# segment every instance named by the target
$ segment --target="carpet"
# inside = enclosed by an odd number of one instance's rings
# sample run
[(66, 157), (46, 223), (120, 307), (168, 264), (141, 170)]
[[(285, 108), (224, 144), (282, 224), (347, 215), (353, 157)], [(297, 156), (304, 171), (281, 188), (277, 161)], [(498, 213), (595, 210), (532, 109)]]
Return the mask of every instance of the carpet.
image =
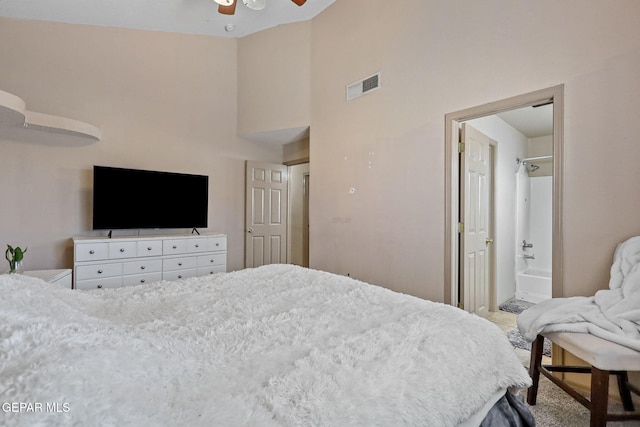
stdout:
[[(536, 421), (536, 427), (583, 427), (589, 425), (589, 411), (561, 389), (553, 384), (545, 377), (541, 375), (540, 379), (536, 406), (527, 405), (533, 414)], [(616, 422), (608, 422), (606, 427), (640, 427), (640, 421), (618, 421)], [(613, 413), (618, 413), (623, 412), (621, 402), (611, 399), (609, 403), (609, 411)], [(640, 403), (638, 397), (632, 393), (632, 398), (636, 406)], [(526, 400), (526, 389), (522, 389), (519, 393), (522, 398)]]

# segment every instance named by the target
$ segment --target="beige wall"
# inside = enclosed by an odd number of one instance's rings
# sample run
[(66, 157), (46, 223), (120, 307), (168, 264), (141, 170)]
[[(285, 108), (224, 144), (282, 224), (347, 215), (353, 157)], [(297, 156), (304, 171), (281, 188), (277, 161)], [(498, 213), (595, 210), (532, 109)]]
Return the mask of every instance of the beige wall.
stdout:
[(243, 135), (310, 126), (310, 51), (311, 21), (283, 25), (238, 39), (238, 134)]
[[(613, 250), (617, 242), (640, 233), (636, 215), (640, 208), (640, 169), (636, 167), (640, 152), (633, 130), (640, 97), (640, 3), (634, 0), (610, 2), (577, 0), (524, 2), (492, 0), (481, 2), (405, 0), (401, 7), (389, 8), (384, 0), (338, 1), (309, 23), (280, 27), (239, 40), (0, 19), (0, 89), (20, 95), (32, 110), (86, 121), (103, 129), (103, 141), (90, 145), (50, 138), (42, 140), (0, 134), (0, 180), (4, 190), (0, 207), (0, 243), (29, 245), (28, 268), (69, 267), (71, 260), (69, 237), (90, 231), (90, 167), (95, 163), (206, 173), (212, 178), (210, 228), (230, 234), (230, 267), (242, 267), (243, 225), (243, 159), (280, 161), (281, 149), (266, 149), (236, 138), (237, 131), (251, 133), (311, 125), (311, 266), (349, 275), (434, 300), (444, 300), (444, 117), (447, 113), (559, 84), (565, 83), (564, 241), (565, 295), (590, 295), (606, 285)], [(346, 103), (345, 85), (378, 71), (382, 72), (380, 90)], [(246, 84), (259, 67), (261, 76), (274, 77), (261, 82), (260, 98)], [(303, 35), (308, 33), (310, 49), (308, 72), (303, 72), (305, 55)], [(283, 94), (281, 86), (295, 78), (296, 93)], [(311, 89), (305, 94), (306, 78)]]
[(286, 144), (283, 147), (283, 163), (290, 165), (302, 163), (305, 163), (309, 161), (309, 139), (307, 138), (300, 141), (297, 141)]
[[(0, 207), (0, 245), (10, 244), (30, 247), (24, 262), (27, 269), (59, 268), (72, 266), (71, 236), (91, 234), (91, 169), (94, 164), (204, 174), (210, 177), (210, 201), (209, 230), (229, 234), (228, 266), (231, 270), (244, 267), (244, 159), (281, 162), (281, 149), (265, 149), (236, 137), (237, 97), (237, 40), (231, 39), (48, 23), (0, 18), (0, 89), (21, 96), (30, 110), (82, 120), (102, 129), (103, 140), (92, 144), (58, 135), (13, 132), (0, 127), (0, 181), (2, 188)], [(167, 194), (167, 203), (180, 203), (172, 194)]]
[[(553, 135), (545, 136), (532, 138), (528, 140), (527, 151), (526, 157), (532, 157), (553, 156)], [(549, 176), (553, 175), (553, 159), (543, 159), (541, 160), (532, 161), (528, 163), (538, 165), (540, 168), (533, 172), (529, 171), (528, 175), (533, 177), (540, 176)]]
[[(640, 95), (640, 3), (634, 0), (610, 2), (580, 0), (521, 2), (490, 0), (482, 2), (408, 0), (397, 8), (382, 0), (341, 0), (314, 19), (312, 27), (311, 154), (311, 266), (364, 279), (393, 289), (440, 301), (444, 300), (444, 114), (565, 83), (564, 180), (564, 295), (590, 295), (607, 285), (613, 250), (618, 242), (640, 232), (637, 214), (640, 209), (640, 168), (636, 166), (640, 148), (632, 128), (637, 120)], [(381, 89), (350, 102), (345, 101), (345, 85), (381, 70)]]

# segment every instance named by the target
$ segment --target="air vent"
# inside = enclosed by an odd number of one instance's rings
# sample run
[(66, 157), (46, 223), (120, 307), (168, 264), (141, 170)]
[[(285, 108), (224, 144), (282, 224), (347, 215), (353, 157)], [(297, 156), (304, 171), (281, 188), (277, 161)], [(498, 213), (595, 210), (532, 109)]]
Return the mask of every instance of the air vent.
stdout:
[(380, 84), (380, 73), (377, 73), (364, 79), (353, 83), (347, 86), (346, 91), (347, 101), (352, 100), (364, 94), (375, 90), (379, 88)]

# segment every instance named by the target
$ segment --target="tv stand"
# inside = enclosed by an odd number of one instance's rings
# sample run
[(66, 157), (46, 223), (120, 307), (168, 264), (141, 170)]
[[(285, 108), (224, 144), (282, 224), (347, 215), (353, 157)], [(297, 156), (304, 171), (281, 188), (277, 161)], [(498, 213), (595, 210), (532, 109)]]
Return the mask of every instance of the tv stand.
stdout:
[(74, 238), (74, 268), (73, 281), (75, 289), (89, 289), (112, 288), (135, 285), (163, 280), (175, 280), (190, 277), (203, 276), (220, 272), (226, 272), (227, 236), (222, 234), (183, 234), (181, 235), (157, 235), (134, 237), (130, 236), (101, 238), (83, 237)]

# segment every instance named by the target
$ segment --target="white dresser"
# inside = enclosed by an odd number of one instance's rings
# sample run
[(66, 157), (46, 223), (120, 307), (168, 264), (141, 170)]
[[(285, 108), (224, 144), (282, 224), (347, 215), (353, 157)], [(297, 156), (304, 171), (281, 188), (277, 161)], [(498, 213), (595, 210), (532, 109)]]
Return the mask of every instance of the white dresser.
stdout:
[(75, 289), (113, 288), (136, 285), (161, 280), (176, 280), (182, 278), (202, 276), (226, 271), (226, 256), (227, 236), (220, 234), (196, 235), (185, 235), (100, 238), (90, 238), (82, 237), (74, 238), (74, 269), (73, 280)]

